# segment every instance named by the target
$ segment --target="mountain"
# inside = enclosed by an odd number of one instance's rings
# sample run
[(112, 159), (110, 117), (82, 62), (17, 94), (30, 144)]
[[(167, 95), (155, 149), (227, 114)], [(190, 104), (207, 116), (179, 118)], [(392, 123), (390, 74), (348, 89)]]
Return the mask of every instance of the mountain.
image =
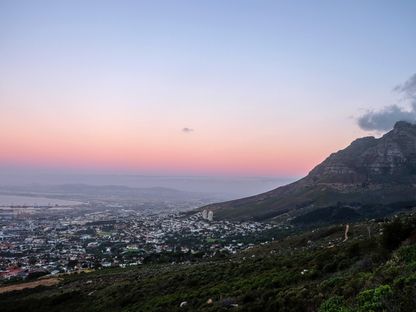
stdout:
[(286, 219), (294, 222), (307, 223), (312, 219), (322, 217), (332, 221), (368, 217), (381, 216), (398, 210), (411, 208), (416, 205), (416, 125), (402, 121), (398, 121), (390, 132), (386, 133), (380, 138), (366, 137), (355, 140), (346, 148), (330, 155), (327, 159), (317, 166), (305, 177), (291, 184), (280, 187), (268, 192), (245, 198), (206, 206), (201, 209), (212, 210), (216, 219), (254, 220)]

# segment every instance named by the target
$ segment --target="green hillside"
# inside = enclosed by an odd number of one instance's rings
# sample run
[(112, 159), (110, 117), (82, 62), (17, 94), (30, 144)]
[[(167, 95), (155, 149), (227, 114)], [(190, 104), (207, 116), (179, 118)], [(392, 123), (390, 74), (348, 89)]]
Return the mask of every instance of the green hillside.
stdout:
[(413, 311), (416, 295), (416, 216), (403, 216), (398, 219), (351, 224), (347, 240), (343, 241), (345, 226), (339, 225), (320, 228), (290, 236), (281, 240), (258, 245), (232, 256), (179, 264), (166, 263), (145, 265), (127, 269), (108, 269), (64, 277), (61, 283), (55, 286), (23, 290), (0, 295), (1, 311), (192, 311), (369, 311)]

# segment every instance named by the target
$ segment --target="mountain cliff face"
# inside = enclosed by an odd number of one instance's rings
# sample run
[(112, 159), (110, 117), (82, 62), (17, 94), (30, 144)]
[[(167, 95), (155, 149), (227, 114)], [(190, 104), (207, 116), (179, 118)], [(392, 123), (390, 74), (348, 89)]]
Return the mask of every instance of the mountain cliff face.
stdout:
[(377, 215), (377, 210), (389, 211), (398, 207), (416, 205), (416, 125), (401, 121), (396, 123), (394, 129), (377, 139), (373, 137), (367, 137), (355, 140), (345, 149), (332, 154), (324, 161), (313, 169), (307, 176), (293, 183), (259, 195), (223, 203), (210, 205), (203, 208), (213, 210), (215, 218), (264, 220), (278, 218), (292, 219), (319, 209), (331, 207), (347, 208), (361, 215)]

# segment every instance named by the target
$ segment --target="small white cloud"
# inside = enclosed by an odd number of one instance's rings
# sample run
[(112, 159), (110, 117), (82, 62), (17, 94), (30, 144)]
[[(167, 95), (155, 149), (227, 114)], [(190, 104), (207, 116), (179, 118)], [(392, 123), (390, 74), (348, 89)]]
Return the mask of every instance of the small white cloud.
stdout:
[(182, 127), (182, 132), (185, 133), (190, 133), (194, 131), (194, 129), (186, 127), (184, 127), (183, 129)]

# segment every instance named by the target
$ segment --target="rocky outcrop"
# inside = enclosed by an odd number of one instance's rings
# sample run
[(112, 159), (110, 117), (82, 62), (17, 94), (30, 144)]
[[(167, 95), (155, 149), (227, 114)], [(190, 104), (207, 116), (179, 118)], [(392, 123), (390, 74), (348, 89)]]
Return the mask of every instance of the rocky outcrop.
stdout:
[(372, 137), (368, 137), (356, 140), (347, 148), (331, 155), (326, 160), (311, 171), (308, 177), (313, 179), (317, 182), (340, 183), (376, 183), (380, 182), (385, 183), (389, 181), (394, 182), (403, 182), (416, 181), (416, 125), (401, 121), (396, 124), (393, 130), (378, 139)]

